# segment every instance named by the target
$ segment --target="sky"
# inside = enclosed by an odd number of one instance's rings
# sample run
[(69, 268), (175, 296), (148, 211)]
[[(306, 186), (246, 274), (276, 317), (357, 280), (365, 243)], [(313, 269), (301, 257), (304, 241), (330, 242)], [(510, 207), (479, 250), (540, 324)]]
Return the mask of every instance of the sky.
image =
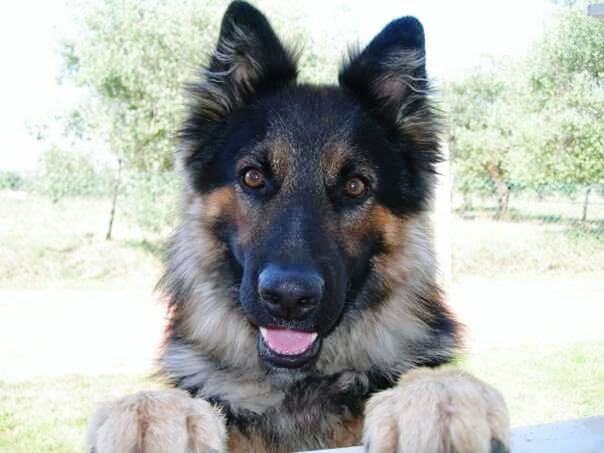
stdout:
[[(53, 125), (53, 118), (75, 101), (75, 90), (60, 84), (58, 78), (61, 61), (58, 52), (58, 40), (69, 28), (72, 9), (77, 3), (64, 0), (1, 0), (0, 5), (0, 50), (3, 63), (0, 72), (0, 171), (33, 171), (41, 151), (48, 147), (48, 143), (35, 140), (28, 125), (46, 124)], [(348, 14), (352, 15), (357, 29), (345, 31), (347, 39), (352, 42), (366, 43), (389, 21), (402, 15), (414, 15), (422, 21), (426, 34), (428, 70), (436, 80), (461, 76), (468, 69), (478, 64), (485, 55), (504, 58), (525, 52), (542, 31), (552, 7), (549, 0), (362, 0), (347, 2)], [(329, 0), (305, 0), (302, 4), (308, 18), (312, 18), (307, 25), (310, 33), (317, 33), (330, 28), (337, 19), (338, 12)]]

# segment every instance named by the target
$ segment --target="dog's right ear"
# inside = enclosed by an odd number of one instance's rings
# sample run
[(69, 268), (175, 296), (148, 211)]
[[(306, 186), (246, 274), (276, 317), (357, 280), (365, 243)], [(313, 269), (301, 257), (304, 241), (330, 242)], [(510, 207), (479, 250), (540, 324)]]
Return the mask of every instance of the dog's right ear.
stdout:
[(217, 45), (200, 81), (189, 85), (190, 103), (189, 113), (179, 134), (180, 144), (176, 162), (178, 166), (189, 168), (189, 174), (194, 175), (195, 185), (199, 190), (208, 187), (215, 172), (211, 167), (217, 152), (215, 142), (219, 142), (223, 125), (232, 113), (246, 106), (257, 97), (295, 82), (297, 76), (296, 53), (287, 50), (276, 35), (265, 16), (250, 4), (240, 1), (234, 1), (229, 6), (223, 18)]
[(233, 111), (247, 104), (254, 97), (279, 88), (295, 81), (297, 76), (296, 55), (285, 48), (276, 35), (266, 17), (254, 7), (244, 1), (234, 1), (229, 6), (223, 18), (217, 45), (202, 81), (192, 86), (191, 91), (197, 103), (196, 108), (197, 113), (207, 120), (221, 121)]

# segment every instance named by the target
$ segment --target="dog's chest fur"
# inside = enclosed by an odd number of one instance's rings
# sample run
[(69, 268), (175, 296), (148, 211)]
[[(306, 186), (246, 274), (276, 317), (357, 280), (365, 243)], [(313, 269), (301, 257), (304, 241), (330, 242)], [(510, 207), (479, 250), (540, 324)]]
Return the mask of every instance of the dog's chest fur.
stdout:
[[(174, 373), (180, 372), (181, 378), (175, 385), (185, 389), (195, 397), (203, 398), (221, 408), (226, 417), (230, 435), (230, 451), (251, 451), (282, 452), (300, 449), (321, 448), (358, 442), (361, 436), (362, 416), (365, 402), (371, 394), (392, 385), (391, 380), (376, 373), (345, 371), (326, 376), (311, 371), (291, 373), (252, 372), (242, 373), (220, 367), (210, 359), (196, 355), (190, 347), (173, 342), (167, 349), (163, 359), (164, 365)], [(198, 371), (187, 376), (181, 375), (194, 369)]]

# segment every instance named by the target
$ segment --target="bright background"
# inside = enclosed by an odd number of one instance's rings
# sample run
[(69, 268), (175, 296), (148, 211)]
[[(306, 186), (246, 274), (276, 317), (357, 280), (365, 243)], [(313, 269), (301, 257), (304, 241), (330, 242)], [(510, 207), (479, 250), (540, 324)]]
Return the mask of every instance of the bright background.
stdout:
[[(0, 3), (0, 233), (0, 452), (82, 452), (86, 422), (97, 401), (160, 385), (150, 378), (163, 324), (163, 307), (153, 290), (161, 271), (162, 246), (175, 222), (177, 180), (170, 167), (173, 142), (167, 134), (175, 129), (181, 114), (182, 81), (191, 80), (213, 41), (226, 1), (107, 0), (103, 2), (5, 0)], [(399, 15), (416, 14), (426, 27), (428, 68), (441, 92), (443, 109), (448, 113), (453, 183), (451, 218), (441, 225), (451, 239), (452, 265), (449, 302), (467, 327), (467, 350), (457, 364), (502, 390), (508, 403), (514, 427), (604, 414), (604, 188), (604, 168), (597, 165), (604, 149), (603, 124), (592, 119), (604, 111), (603, 82), (604, 23), (587, 17), (585, 1), (304, 1), (257, 0), (280, 34), (304, 40), (303, 77), (319, 81), (334, 80), (339, 59), (348, 43), (366, 43), (388, 22)], [(131, 29), (148, 39), (158, 34), (173, 53), (134, 40)], [(106, 239), (116, 180), (119, 197), (110, 240)], [(164, 73), (140, 65), (137, 57), (145, 51)], [(142, 102), (125, 99), (135, 87), (145, 87)], [(79, 58), (77, 70), (65, 71), (67, 54)], [(148, 20), (131, 22), (144, 5)], [(103, 97), (100, 87), (119, 94), (113, 98)], [(117, 157), (125, 163), (118, 178)], [(98, 34), (88, 34), (95, 19)], [(72, 52), (65, 53), (64, 43), (72, 43)]]

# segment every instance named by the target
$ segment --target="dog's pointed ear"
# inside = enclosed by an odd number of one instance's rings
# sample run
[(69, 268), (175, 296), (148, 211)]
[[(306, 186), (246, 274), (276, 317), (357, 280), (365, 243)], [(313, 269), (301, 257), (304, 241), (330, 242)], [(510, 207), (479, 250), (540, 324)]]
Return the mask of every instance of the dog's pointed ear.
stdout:
[(266, 17), (258, 10), (246, 2), (236, 1), (230, 4), (223, 18), (218, 42), (205, 75), (205, 81), (192, 89), (206, 114), (215, 119), (223, 118), (234, 110), (246, 104), (252, 97), (283, 86), (295, 81), (297, 74), (296, 57), (294, 53), (287, 50), (276, 35)]
[(432, 139), (416, 128), (433, 123), (433, 112), (428, 99), (430, 88), (426, 73), (425, 60), (425, 41), (423, 27), (415, 17), (402, 17), (390, 23), (361, 51), (351, 52), (349, 59), (340, 70), (339, 77), (340, 86), (358, 99), (372, 112), (381, 117), (386, 124), (412, 136), (421, 141)]

